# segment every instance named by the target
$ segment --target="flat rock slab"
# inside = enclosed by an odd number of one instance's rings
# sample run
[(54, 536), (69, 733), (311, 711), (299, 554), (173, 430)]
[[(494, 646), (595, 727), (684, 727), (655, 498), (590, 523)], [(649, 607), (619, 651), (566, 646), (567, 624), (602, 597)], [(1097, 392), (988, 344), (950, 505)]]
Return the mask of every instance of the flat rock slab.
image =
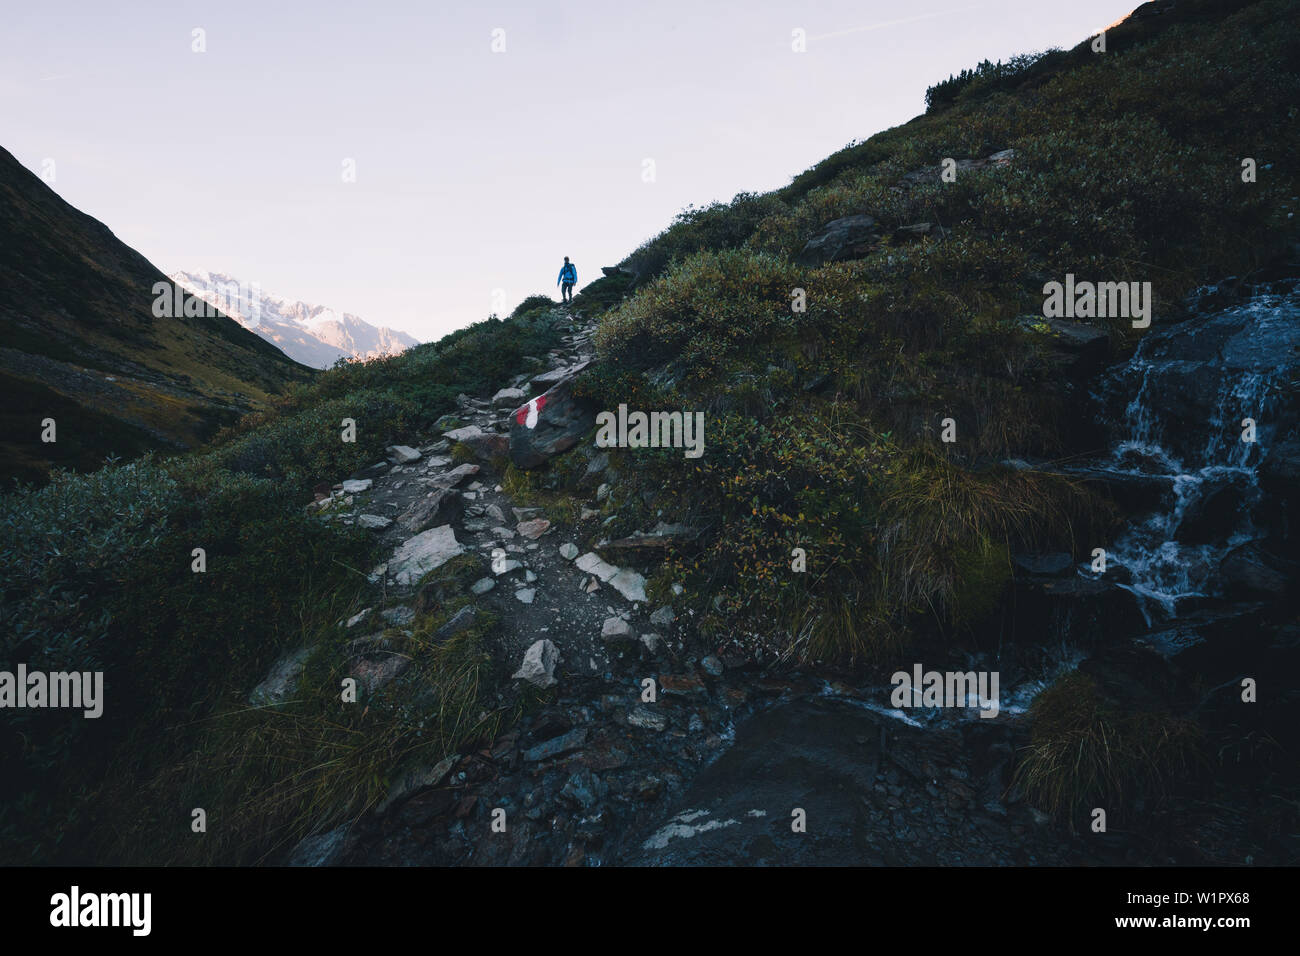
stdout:
[(417, 583), (424, 574), (441, 566), (453, 558), (464, 552), (464, 548), (457, 542), (451, 525), (444, 525), (416, 535), (395, 550), (388, 563), (388, 571), (399, 585), (409, 586)]
[(647, 597), (645, 591), (646, 578), (642, 575), (629, 569), (621, 569), (613, 577), (609, 579), (608, 583), (617, 590), (628, 600), (634, 602), (647, 602)]
[(503, 388), (494, 394), (492, 401), (493, 406), (500, 408), (508, 408), (512, 409), (518, 407), (527, 397), (524, 391), (519, 388)]
[(525, 762), (536, 762), (558, 756), (580, 748), (586, 743), (587, 729), (581, 727), (539, 744), (525, 751), (523, 755)]
[(604, 561), (593, 552), (589, 552), (576, 559), (575, 566), (584, 572), (593, 575), (603, 582), (609, 582), (621, 569)]
[(421, 499), (413, 503), (399, 518), (401, 525), (411, 532), (418, 533), (439, 522), (447, 524), (457, 517), (460, 509), (459, 493), (449, 488), (437, 488)]
[(442, 475), (431, 479), (435, 486), (447, 488), (454, 487), (468, 478), (477, 475), (481, 469), (479, 465), (466, 463), (461, 465)]
[(422, 454), (417, 450), (409, 446), (401, 445), (388, 446), (386, 450), (389, 460), (399, 465), (406, 464), (419, 460)]
[(463, 442), (469, 439), (483, 435), (483, 430), (478, 426), (474, 425), (470, 425), (450, 430), (444, 433), (444, 437), (452, 441)]
[(517, 525), (516, 529), (520, 535), (531, 540), (536, 540), (550, 528), (551, 522), (543, 517), (535, 519), (521, 522)]

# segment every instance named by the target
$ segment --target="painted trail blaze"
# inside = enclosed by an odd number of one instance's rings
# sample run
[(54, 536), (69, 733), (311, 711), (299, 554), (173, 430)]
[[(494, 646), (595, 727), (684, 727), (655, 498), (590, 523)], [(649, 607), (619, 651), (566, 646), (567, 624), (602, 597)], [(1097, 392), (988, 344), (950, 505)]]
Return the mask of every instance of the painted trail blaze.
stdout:
[(541, 410), (547, 402), (546, 396), (542, 395), (531, 400), (525, 405), (516, 410), (516, 418), (517, 422), (531, 429), (535, 427)]

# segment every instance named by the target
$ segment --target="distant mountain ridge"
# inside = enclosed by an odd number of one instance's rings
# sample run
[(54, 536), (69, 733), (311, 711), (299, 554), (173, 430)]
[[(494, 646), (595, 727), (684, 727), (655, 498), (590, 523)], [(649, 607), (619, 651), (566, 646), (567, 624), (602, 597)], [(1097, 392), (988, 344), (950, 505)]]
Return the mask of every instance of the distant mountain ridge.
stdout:
[(292, 300), (262, 291), (257, 283), (245, 283), (225, 273), (181, 271), (170, 273), (169, 278), (204, 301), (214, 304), (244, 327), (274, 344), (295, 361), (320, 369), (330, 368), (341, 356), (364, 360), (397, 354), (420, 342), (402, 331), (371, 324), (350, 313), (341, 313), (328, 307)]

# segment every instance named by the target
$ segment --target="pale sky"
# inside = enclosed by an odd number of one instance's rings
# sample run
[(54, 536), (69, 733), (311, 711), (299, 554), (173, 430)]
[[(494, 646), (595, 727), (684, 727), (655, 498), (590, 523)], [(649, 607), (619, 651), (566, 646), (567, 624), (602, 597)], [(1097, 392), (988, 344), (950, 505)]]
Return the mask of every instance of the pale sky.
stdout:
[[(330, 307), (430, 340), (495, 312), (504, 316), (529, 293), (559, 294), (554, 282), (565, 254), (574, 259), (582, 286), (662, 229), (683, 207), (779, 187), (829, 153), (923, 113), (925, 88), (975, 62), (1076, 43), (1129, 13), (1141, 0), (912, 0), (776, 0), (530, 3), (496, 2), (167, 0), (65, 0), (6, 5), (0, 30), (0, 143), (37, 174), (53, 159), (53, 189), (163, 269), (224, 272), (280, 295)], [(792, 51), (793, 30), (806, 32), (807, 52)], [(193, 52), (193, 30), (203, 29), (206, 52)], [(344, 161), (355, 161), (355, 182), (343, 182)], [(654, 182), (642, 179), (646, 159), (654, 162)]]

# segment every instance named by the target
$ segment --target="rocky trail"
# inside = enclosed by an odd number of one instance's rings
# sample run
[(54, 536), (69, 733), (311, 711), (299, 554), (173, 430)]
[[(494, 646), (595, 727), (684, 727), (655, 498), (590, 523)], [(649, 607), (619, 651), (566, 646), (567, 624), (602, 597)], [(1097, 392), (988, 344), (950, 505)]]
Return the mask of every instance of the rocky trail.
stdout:
[[(749, 863), (1042, 864), (1105, 858), (1075, 844), (1006, 789), (1012, 753), (1010, 718), (923, 730), (861, 705), (879, 688), (828, 687), (820, 677), (770, 670), (736, 648), (704, 648), (670, 606), (650, 607), (642, 573), (576, 547), (599, 524), (603, 463), (597, 448), (581, 448), (596, 486), (576, 528), (555, 527), (535, 508), (508, 496), (494, 467), (527, 392), (563, 383), (591, 360), (592, 327), (575, 322), (541, 374), (519, 376), (489, 401), (461, 395), (458, 424), (435, 443), (389, 448), (389, 458), (322, 495), (315, 507), (333, 506), (336, 519), (373, 529), (394, 556), (371, 573), (376, 605), (347, 622), (365, 649), (351, 671), (371, 691), (400, 674), (406, 659), (385, 649), (381, 627), (406, 628), (418, 614), (420, 577), (462, 553), (478, 553), (488, 571), (472, 585), (475, 601), (442, 627), (448, 634), (488, 610), (500, 619), (491, 653), (501, 662), (520, 662), (513, 679), (546, 688), (550, 699), (483, 749), (400, 774), (383, 802), (357, 822), (306, 838), (288, 857), (292, 865), (660, 865), (740, 861)], [(455, 465), (450, 451), (459, 442), (475, 450), (481, 461)], [(263, 684), (261, 700), (274, 700), (283, 668)], [(798, 809), (809, 815), (806, 833), (791, 828)], [(491, 827), (497, 809), (506, 811), (504, 833)], [(644, 699), (646, 679), (654, 681), (654, 700)]]
[[(1012, 780), (1016, 753), (1029, 742), (1023, 715), (1030, 699), (1065, 668), (1151, 668), (1151, 654), (1141, 657), (1141, 616), (1131, 607), (1122, 626), (1077, 604), (1096, 600), (1101, 584), (1084, 579), (1068, 555), (1018, 556), (1018, 626), (1060, 636), (1060, 654), (1012, 644), (961, 666), (1001, 670), (1005, 705), (991, 720), (972, 710), (912, 717), (890, 706), (889, 686), (851, 686), (824, 672), (801, 672), (738, 645), (710, 646), (691, 629), (690, 614), (648, 601), (640, 544), (690, 531), (661, 523), (641, 537), (610, 542), (600, 533), (618, 496), (618, 482), (601, 450), (579, 442), (589, 427), (566, 415), (564, 387), (591, 359), (592, 326), (571, 317), (561, 346), (488, 399), (461, 396), (459, 412), (434, 443), (389, 447), (389, 459), (320, 494), (312, 507), (373, 530), (392, 557), (373, 571), (374, 605), (346, 623), (357, 635), (351, 673), (371, 692), (399, 676), (409, 660), (389, 647), (384, 628), (408, 629), (422, 610), (421, 577), (464, 554), (478, 555), (484, 572), (468, 587), (474, 597), (434, 634), (444, 639), (488, 612), (497, 618), (488, 649), (507, 678), (494, 691), (502, 713), (533, 683), (541, 700), (481, 749), (452, 755), (435, 766), (395, 769), (386, 799), (355, 822), (308, 837), (287, 858), (293, 865), (411, 865), (956, 864), (961, 865), (1242, 864), (1258, 852), (1246, 820), (1184, 806), (1176, 833), (1158, 825), (1073, 833), (1030, 807)], [(551, 523), (541, 509), (511, 497), (498, 470), (505, 457), (537, 463), (564, 451), (587, 458), (588, 500), (577, 502), (573, 524)], [(302, 658), (289, 657), (254, 691), (255, 702), (272, 702), (283, 694)], [(1105, 585), (1105, 599), (1133, 598), (1123, 582)]]

